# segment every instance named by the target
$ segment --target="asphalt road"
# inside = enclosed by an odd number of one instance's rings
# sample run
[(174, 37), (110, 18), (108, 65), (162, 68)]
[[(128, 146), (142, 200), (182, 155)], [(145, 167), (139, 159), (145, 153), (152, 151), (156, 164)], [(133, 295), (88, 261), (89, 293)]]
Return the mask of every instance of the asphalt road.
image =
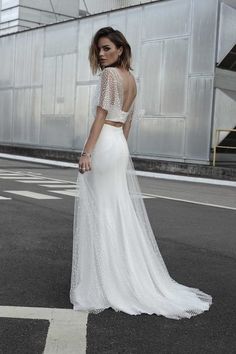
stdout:
[(69, 300), (72, 248), (72, 235), (74, 196), (74, 186), (77, 176), (77, 169), (38, 164), (4, 159), (0, 159), (0, 270), (0, 354), (42, 354), (45, 347), (50, 348), (45, 353), (54, 354), (57, 337), (64, 342), (64, 354), (75, 353), (76, 341), (79, 341), (78, 354), (85, 352), (89, 354), (152, 353), (164, 354), (205, 353), (235, 353), (236, 341), (236, 307), (235, 303), (236, 275), (236, 189), (231, 187), (139, 177), (140, 184), (149, 216), (159, 247), (171, 276), (177, 281), (188, 286), (196, 287), (212, 295), (213, 303), (209, 311), (190, 319), (172, 320), (162, 316), (148, 315), (131, 316), (122, 312), (116, 312), (110, 308), (97, 315), (91, 314), (77, 317)]

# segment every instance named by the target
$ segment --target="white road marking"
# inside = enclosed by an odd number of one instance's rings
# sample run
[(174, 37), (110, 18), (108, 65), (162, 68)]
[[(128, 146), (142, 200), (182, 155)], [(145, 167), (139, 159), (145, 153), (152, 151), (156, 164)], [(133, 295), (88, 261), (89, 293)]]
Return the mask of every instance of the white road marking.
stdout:
[(58, 185), (54, 184), (56, 185), (50, 184), (40, 184), (40, 186), (41, 186), (49, 188), (75, 188), (75, 184), (70, 184), (72, 185), (68, 184), (64, 184)]
[(168, 197), (159, 195), (149, 194), (145, 194), (148, 195), (153, 196), (155, 198), (160, 198), (172, 200), (183, 202), (191, 203), (195, 204), (204, 205), (206, 206), (215, 207), (227, 209), (236, 210), (236, 207), (231, 207), (223, 205), (214, 204), (202, 202), (193, 201), (191, 200), (187, 200), (179, 198)]
[(13, 198), (9, 198), (0, 196), (0, 200), (11, 200)]
[(11, 172), (13, 173), (8, 172), (10, 173), (0, 173), (0, 177), (4, 177), (19, 176), (20, 177), (26, 175), (23, 173), (19, 173)]
[(7, 306), (0, 306), (0, 317), (32, 319), (46, 320), (50, 321), (50, 324), (47, 336), (46, 344), (44, 350), (44, 354), (85, 354), (86, 352), (86, 328), (88, 316), (88, 312), (84, 311), (76, 311), (72, 309), (61, 309), (53, 308), (31, 307)]
[(33, 180), (37, 179), (38, 180), (44, 180), (45, 178), (45, 177), (29, 176), (24, 177), (22, 176), (10, 176), (6, 177), (6, 176), (4, 177), (0, 177), (2, 179), (7, 179), (22, 180), (22, 179), (27, 180), (31, 179)]
[(142, 193), (143, 200), (144, 199), (152, 198), (156, 198), (156, 196), (147, 194), (146, 193)]
[(162, 179), (172, 180), (190, 182), (201, 183), (226, 186), (236, 187), (236, 181), (222, 180), (218, 179), (206, 178), (190, 176), (184, 176), (175, 174), (157, 173), (156, 172), (138, 171), (136, 169), (136, 175), (144, 177), (148, 177)]
[(53, 190), (49, 190), (49, 192), (57, 193), (60, 194), (64, 195), (73, 196), (71, 197), (77, 196), (78, 192), (77, 190), (63, 190), (65, 191), (61, 190), (57, 190), (59, 191)]
[(4, 190), (4, 192), (10, 193), (18, 195), (25, 197), (27, 197), (35, 199), (61, 199), (61, 198), (44, 194), (28, 191), (22, 190), (24, 191), (14, 190), (16, 191), (10, 190)]
[(48, 179), (46, 180), (47, 179), (43, 180), (38, 180), (38, 179), (36, 180), (20, 180), (17, 182), (26, 183), (36, 183), (34, 184), (39, 183), (41, 184), (46, 183), (51, 183), (49, 184), (53, 183), (53, 184), (55, 183), (56, 184), (58, 183), (59, 184), (64, 182), (56, 181), (52, 181)]
[(65, 162), (54, 160), (45, 159), (39, 158), (27, 157), (20, 155), (14, 155), (10, 154), (0, 153), (0, 157), (8, 159), (33, 162), (37, 163), (46, 164), (58, 166), (69, 167), (73, 167), (78, 168), (78, 163), (73, 163)]
[[(40, 181), (42, 180), (38, 181), (41, 183), (70, 183), (79, 184), (78, 181), (72, 182), (71, 181), (71, 180), (58, 179), (50, 177), (45, 177), (44, 175), (44, 180)], [(42, 177), (37, 175), (42, 175), (42, 173), (37, 173), (27, 172), (27, 177), (31, 176), (38, 179)], [(22, 180), (19, 180), (19, 182), (28, 183), (37, 183), (37, 181), (28, 182), (28, 181), (23, 182)], [(5, 171), (10, 173), (11, 172), (10, 170), (6, 171), (5, 169)], [(20, 170), (19, 172), (21, 172)]]

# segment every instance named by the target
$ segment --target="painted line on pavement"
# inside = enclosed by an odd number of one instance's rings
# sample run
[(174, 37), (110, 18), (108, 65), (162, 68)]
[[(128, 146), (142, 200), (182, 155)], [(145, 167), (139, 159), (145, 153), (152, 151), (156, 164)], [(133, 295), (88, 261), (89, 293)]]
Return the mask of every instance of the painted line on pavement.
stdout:
[(74, 184), (70, 184), (72, 185), (68, 184), (61, 184), (57, 185), (49, 184), (39, 184), (39, 186), (41, 186), (49, 188), (67, 188), (65, 189), (70, 188), (74, 188), (77, 186)]
[(46, 177), (30, 176), (7, 176), (1, 177), (0, 175), (0, 179), (18, 180), (44, 180), (45, 178)]
[(63, 190), (65, 191), (60, 190), (56, 191), (58, 190), (49, 190), (49, 192), (57, 193), (60, 194), (74, 197), (77, 196), (78, 192), (77, 190)]
[(55, 184), (53, 183), (57, 184), (64, 183), (64, 181), (57, 181), (46, 179), (48, 180), (19, 180), (19, 182), (24, 183), (36, 183), (34, 184), (38, 183), (42, 184), (46, 183), (50, 183), (51, 185), (51, 183)]
[(9, 193), (15, 194), (18, 195), (25, 197), (27, 197), (35, 199), (61, 199), (61, 198), (53, 196), (40, 193), (39, 193), (28, 191), (22, 190), (24, 191), (14, 190), (4, 190), (4, 192)]
[(151, 198), (156, 198), (156, 195), (144, 193), (142, 193), (142, 198), (146, 199)]
[(50, 324), (47, 336), (46, 343), (44, 350), (44, 354), (63, 354), (67, 353), (74, 354), (86, 354), (86, 334), (87, 328), (88, 312), (84, 311), (76, 311), (72, 309), (45, 308), (39, 307), (30, 307), (8, 306), (0, 306), (0, 317), (16, 318), (45, 320), (49, 320)]
[(207, 178), (195, 177), (178, 175), (159, 173), (150, 172), (142, 171), (137, 171), (137, 175), (141, 176), (142, 177), (148, 177), (161, 179), (172, 180), (188, 182), (203, 183), (207, 184), (220, 185), (225, 186), (236, 187), (236, 181), (232, 181), (215, 179)]
[(10, 176), (17, 177), (21, 177), (25, 175), (24, 173), (19, 173), (13, 172), (9, 173), (11, 172), (7, 173), (0, 173), (0, 177), (12, 177)]
[(236, 207), (232, 207), (223, 205), (214, 204), (202, 202), (193, 201), (179, 198), (168, 197), (159, 195), (151, 194), (146, 194), (145, 192), (145, 195), (149, 195), (155, 197), (155, 198), (159, 198), (171, 200), (177, 201), (190, 203), (195, 204), (207, 206), (214, 207), (223, 208), (225, 209), (236, 210)]
[[(27, 179), (26, 181), (24, 181), (25, 177), (23, 180), (21, 179), (18, 180), (18, 177), (17, 179), (18, 182), (27, 183), (51, 183), (67, 183), (71, 184), (72, 183), (76, 184), (76, 182), (74, 182), (62, 179), (58, 179), (51, 177), (42, 176), (40, 173), (41, 176), (37, 176), (38, 174), (39, 173), (36, 173), (28, 172), (29, 175), (26, 177)], [(12, 171), (10, 170), (6, 171), (10, 173)], [(31, 175), (33, 177), (29, 177)], [(36, 179), (38, 180), (35, 180)]]

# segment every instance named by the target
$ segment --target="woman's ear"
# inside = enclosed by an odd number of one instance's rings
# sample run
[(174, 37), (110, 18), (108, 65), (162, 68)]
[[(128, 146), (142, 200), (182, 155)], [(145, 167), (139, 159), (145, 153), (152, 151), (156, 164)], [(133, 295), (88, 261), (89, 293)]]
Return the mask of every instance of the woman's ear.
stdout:
[(119, 49), (119, 55), (120, 57), (123, 52), (123, 46), (120, 46)]

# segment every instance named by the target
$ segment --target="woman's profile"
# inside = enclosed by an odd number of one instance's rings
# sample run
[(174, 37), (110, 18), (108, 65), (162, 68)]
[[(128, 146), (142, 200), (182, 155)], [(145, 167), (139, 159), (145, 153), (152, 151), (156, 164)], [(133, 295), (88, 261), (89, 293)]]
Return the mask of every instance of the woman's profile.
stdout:
[(94, 118), (90, 131), (79, 160), (79, 170), (77, 182), (77, 194), (75, 198), (73, 234), (73, 248), (70, 299), (74, 310), (87, 311), (91, 313), (98, 313), (110, 307), (116, 311), (121, 311), (133, 315), (144, 313), (161, 315), (173, 319), (189, 318), (208, 310), (212, 303), (212, 297), (199, 289), (182, 285), (171, 278), (160, 252), (148, 217), (139, 184), (129, 151), (127, 141), (136, 110), (137, 88), (135, 77), (131, 72), (131, 48), (123, 34), (111, 27), (105, 27), (97, 31), (92, 40), (89, 52), (89, 59), (92, 72), (96, 74), (99, 70), (99, 78), (92, 106)]

